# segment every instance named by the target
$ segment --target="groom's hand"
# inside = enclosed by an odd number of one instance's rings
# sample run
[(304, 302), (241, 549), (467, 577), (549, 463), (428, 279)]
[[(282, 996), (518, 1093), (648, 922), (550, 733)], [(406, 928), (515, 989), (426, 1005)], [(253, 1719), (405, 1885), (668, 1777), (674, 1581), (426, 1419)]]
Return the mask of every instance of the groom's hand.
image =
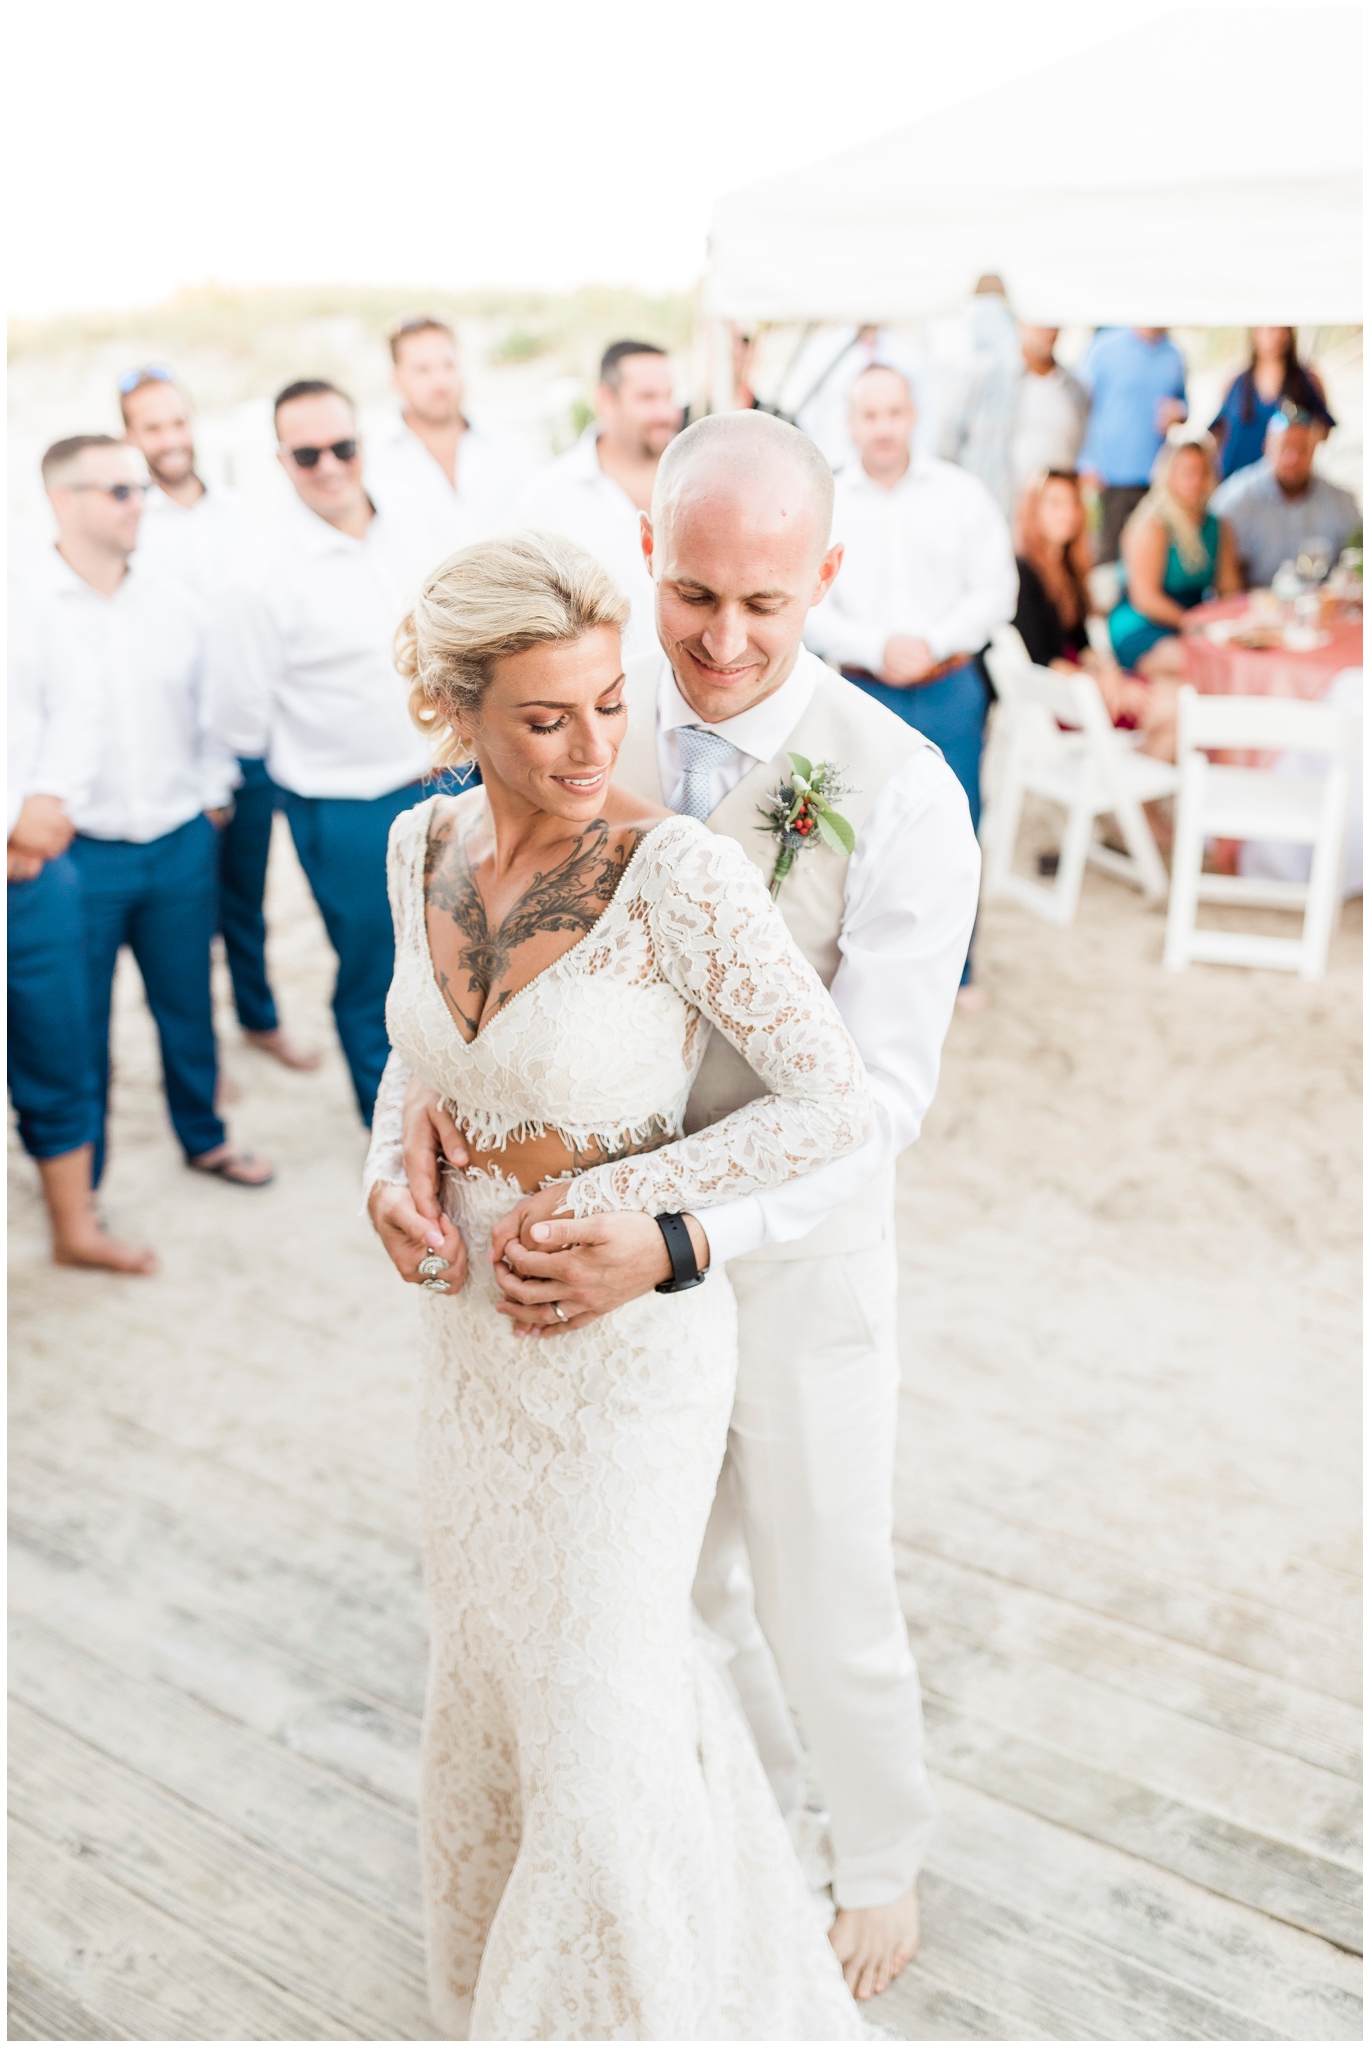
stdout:
[(470, 1155), (455, 1120), (443, 1106), (436, 1092), (414, 1076), (406, 1091), (402, 1127), (402, 1159), (413, 1206), (423, 1218), (440, 1225), (444, 1221), (440, 1205), (440, 1167), (443, 1160), (457, 1169), (467, 1165)]
[[(632, 1212), (550, 1222), (527, 1213), (529, 1204), (521, 1204), (495, 1228), (491, 1253), (495, 1278), (506, 1299), (497, 1308), (527, 1335), (549, 1336), (585, 1325), (641, 1296), (671, 1277), (671, 1265), (661, 1230), (652, 1217)], [(700, 1270), (705, 1270), (710, 1259), (706, 1234), (695, 1218), (686, 1217)], [(565, 1321), (554, 1313), (553, 1301), (561, 1307)]]

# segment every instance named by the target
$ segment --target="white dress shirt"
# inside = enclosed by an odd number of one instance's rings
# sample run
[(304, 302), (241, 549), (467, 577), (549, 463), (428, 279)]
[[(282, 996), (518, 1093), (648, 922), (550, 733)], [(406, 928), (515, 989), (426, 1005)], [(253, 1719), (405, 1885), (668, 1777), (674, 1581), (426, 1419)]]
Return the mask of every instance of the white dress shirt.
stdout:
[(1007, 521), (983, 482), (954, 464), (915, 454), (903, 478), (890, 490), (873, 481), (859, 464), (837, 476), (832, 539), (845, 545), (844, 562), (826, 598), (809, 616), (805, 642), (833, 665), (880, 673), (888, 640), (899, 634), (924, 640), (938, 662), (954, 653), (975, 653), (985, 645), (994, 626), (1011, 620), (1016, 608), (1018, 579)]
[[(916, 1137), (937, 1085), (941, 1055), (979, 898), (980, 855), (964, 792), (935, 747), (919, 748), (882, 790), (864, 820), (847, 869), (839, 964), (830, 992), (866, 1064), (876, 1108), (877, 1134), (858, 1151), (771, 1191), (711, 1208), (700, 1215), (713, 1260), (725, 1263), (769, 1243), (792, 1241), (815, 1229), (832, 1210), (859, 1192)], [(712, 771), (714, 807), (759, 763), (773, 758), (799, 723), (818, 684), (818, 662), (803, 649), (790, 676), (769, 699), (729, 720), (706, 726), (686, 703), (665, 660), (659, 682), (657, 743), (663, 790), (676, 792), (683, 772), (673, 731), (682, 724), (699, 725), (732, 741), (740, 753)]]
[(1025, 368), (1019, 383), (1012, 438), (1011, 461), (1015, 493), (1019, 495), (1027, 482), (1036, 474), (1049, 469), (1074, 470), (1087, 423), (1089, 402), (1083, 388), (1065, 367), (1056, 364), (1043, 376)]
[(266, 757), (270, 776), (282, 787), (304, 797), (372, 799), (422, 777), (431, 767), (429, 752), (407, 711), (408, 687), (395, 672), (393, 638), (422, 576), (432, 564), (431, 531), (378, 511), (361, 540), (345, 534), (296, 503), (274, 536), (271, 567), (257, 584), (222, 594), (210, 646), (210, 705), (214, 729), (240, 757)]
[(556, 531), (574, 540), (602, 563), (631, 604), (631, 618), (622, 638), (624, 661), (657, 649), (653, 584), (641, 552), (640, 512), (626, 492), (600, 465), (596, 448), (600, 429), (592, 425), (574, 447), (545, 467), (519, 494), (514, 509), (519, 525)]
[(67, 798), (68, 813), (78, 832), (94, 838), (146, 844), (180, 827), (203, 810), (226, 806), (239, 777), (236, 763), (209, 731), (205, 714), (204, 617), (197, 600), (183, 585), (132, 563), (112, 595), (102, 596), (58, 558), (58, 570), (44, 599), (39, 628), (39, 686), (51, 699), (76, 700), (93, 715), (98, 741), (93, 777)]
[(515, 496), (533, 475), (538, 464), (530, 448), (518, 437), (470, 423), (457, 444), (455, 486), (419, 436), (398, 416), (384, 432), (368, 435), (363, 444), (364, 474), (370, 499), (381, 512), (422, 521), (431, 526), (435, 555), (439, 557), (511, 525)]
[(139, 565), (184, 583), (203, 600), (210, 600), (225, 587), (253, 582), (266, 568), (266, 525), (244, 497), (227, 487), (208, 484), (195, 504), (185, 507), (154, 485), (145, 500), (135, 559)]
[(100, 760), (101, 706), (88, 669), (67, 670), (47, 654), (47, 600), (58, 585), (58, 573), (64, 566), (54, 547), (30, 548), (10, 547), (7, 621), (7, 836), (13, 831), (25, 799), (36, 794), (59, 798), (69, 814), (88, 796)]

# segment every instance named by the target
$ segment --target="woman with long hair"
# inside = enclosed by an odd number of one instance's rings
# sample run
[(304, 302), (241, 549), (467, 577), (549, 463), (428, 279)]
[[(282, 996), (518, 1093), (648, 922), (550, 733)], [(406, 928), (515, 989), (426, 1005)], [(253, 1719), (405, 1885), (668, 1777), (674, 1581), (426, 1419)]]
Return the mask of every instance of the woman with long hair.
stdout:
[(1188, 612), (1209, 596), (1235, 594), (1243, 585), (1230, 531), (1207, 507), (1216, 485), (1213, 442), (1210, 436), (1196, 438), (1182, 431), (1164, 445), (1154, 468), (1150, 489), (1129, 518), (1122, 535), (1122, 557), (1126, 575), (1126, 596), (1108, 617), (1110, 639), (1118, 664), (1146, 676), (1181, 674), (1184, 657), (1177, 641)]
[(1335, 423), (1327, 407), (1322, 385), (1316, 374), (1298, 359), (1296, 330), (1285, 325), (1252, 328), (1250, 361), (1229, 386), (1209, 430), (1218, 444), (1220, 480), (1261, 460), (1269, 421), (1286, 401), (1316, 416), (1329, 430)]

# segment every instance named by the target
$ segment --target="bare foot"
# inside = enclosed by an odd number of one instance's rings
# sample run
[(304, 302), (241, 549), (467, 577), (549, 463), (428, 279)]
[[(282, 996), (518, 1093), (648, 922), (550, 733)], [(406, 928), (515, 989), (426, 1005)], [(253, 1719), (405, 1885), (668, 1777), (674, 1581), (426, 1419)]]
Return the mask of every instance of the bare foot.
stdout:
[(241, 1097), (241, 1089), (232, 1076), (221, 1067), (217, 1073), (214, 1100), (216, 1112), (238, 1102)]
[(884, 1992), (915, 1956), (919, 1941), (919, 1917), (916, 1888), (890, 1904), (861, 1909), (839, 1909), (828, 1936), (843, 1968), (845, 1980), (854, 1997), (863, 2001)]
[(278, 1027), (271, 1031), (262, 1032), (244, 1031), (246, 1043), (269, 1054), (289, 1069), (300, 1071), (314, 1071), (321, 1065), (321, 1054), (316, 1050), (305, 1049), (297, 1045)]
[(265, 1186), (274, 1179), (274, 1168), (269, 1160), (225, 1144), (187, 1161), (192, 1170), (214, 1176), (233, 1184), (249, 1187)]
[(989, 1000), (987, 992), (979, 984), (965, 984), (958, 989), (955, 1001), (955, 1008), (963, 1014), (979, 1014), (987, 1008)]
[(92, 1214), (88, 1225), (53, 1241), (53, 1263), (64, 1266), (105, 1269), (139, 1275), (152, 1275), (158, 1271), (159, 1262), (153, 1250), (117, 1239), (106, 1232), (96, 1216)]

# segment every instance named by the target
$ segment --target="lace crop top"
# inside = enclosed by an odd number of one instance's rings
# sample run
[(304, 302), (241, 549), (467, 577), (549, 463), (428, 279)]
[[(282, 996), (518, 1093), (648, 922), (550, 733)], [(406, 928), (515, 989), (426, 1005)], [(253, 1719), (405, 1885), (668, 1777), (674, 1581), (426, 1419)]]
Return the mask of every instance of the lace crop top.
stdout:
[(589, 932), (488, 1017), (473, 1041), (463, 1039), (438, 987), (427, 939), (423, 872), (434, 797), (397, 818), (389, 838), (388, 877), (396, 940), (395, 971), (386, 1009), (392, 1051), (379, 1092), (364, 1184), (401, 1180), (402, 1102), (411, 1072), (433, 1087), (476, 1146), (491, 1151), (510, 1141), (556, 1132), (574, 1149), (616, 1150), (662, 1126), (678, 1134), (711, 1027), (721, 1030), (771, 1091), (698, 1133), (646, 1153), (593, 1167), (567, 1182), (566, 1209), (578, 1216), (622, 1210), (692, 1210), (770, 1188), (859, 1146), (873, 1129), (873, 1108), (861, 1059), (825, 989), (770, 901), (760, 872), (735, 843), (687, 817), (664, 820), (640, 839), (609, 905)]

